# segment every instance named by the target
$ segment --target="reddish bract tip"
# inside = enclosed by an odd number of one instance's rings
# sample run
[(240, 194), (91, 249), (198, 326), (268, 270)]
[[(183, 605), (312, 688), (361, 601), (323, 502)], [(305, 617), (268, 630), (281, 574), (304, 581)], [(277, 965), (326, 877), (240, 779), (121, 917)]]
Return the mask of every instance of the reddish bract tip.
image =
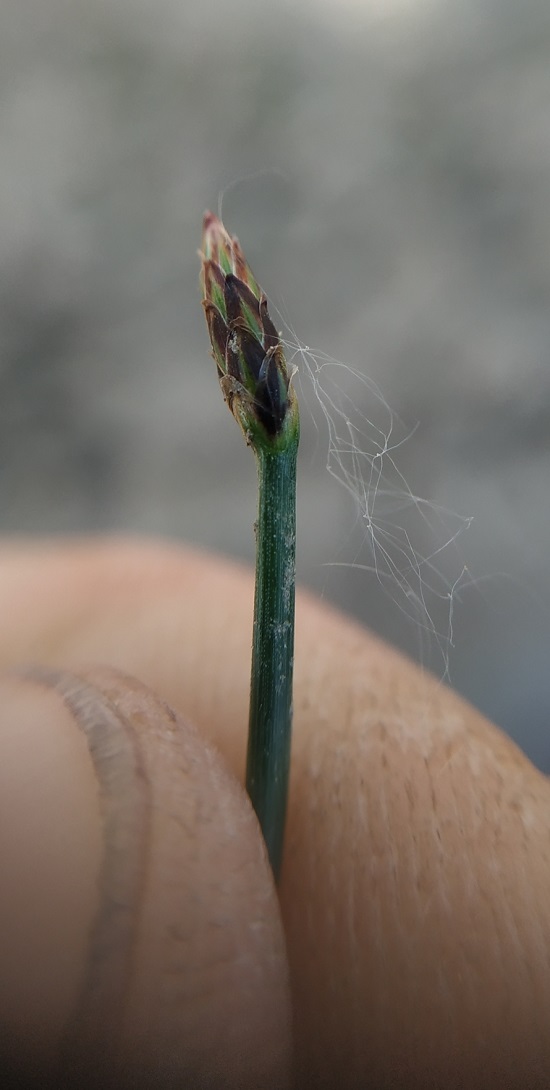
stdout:
[(225, 228), (221, 220), (214, 214), (208, 211), (204, 213), (203, 222), (203, 254), (206, 259), (218, 260), (219, 254), (223, 251), (231, 258), (233, 246), (233, 240)]

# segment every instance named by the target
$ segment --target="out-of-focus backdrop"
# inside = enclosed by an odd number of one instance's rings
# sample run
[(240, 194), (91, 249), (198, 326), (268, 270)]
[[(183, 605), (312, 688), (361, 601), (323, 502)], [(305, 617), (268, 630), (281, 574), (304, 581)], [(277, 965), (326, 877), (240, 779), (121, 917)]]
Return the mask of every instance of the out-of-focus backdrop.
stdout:
[[(24, 0), (3, 0), (0, 9), (0, 436), (0, 531), (33, 534), (118, 530), (169, 535), (252, 560), (256, 481), (253, 460), (221, 400), (201, 314), (197, 255), (202, 211), (222, 199), (225, 223), (240, 239), (289, 342), (313, 352), (290, 350), (301, 391), (303, 428), (299, 510), (299, 579), (369, 624), (454, 685), (510, 732), (543, 768), (550, 771), (550, 12), (547, 0), (271, 0)], [(346, 491), (327, 470), (327, 462), (351, 487)]]

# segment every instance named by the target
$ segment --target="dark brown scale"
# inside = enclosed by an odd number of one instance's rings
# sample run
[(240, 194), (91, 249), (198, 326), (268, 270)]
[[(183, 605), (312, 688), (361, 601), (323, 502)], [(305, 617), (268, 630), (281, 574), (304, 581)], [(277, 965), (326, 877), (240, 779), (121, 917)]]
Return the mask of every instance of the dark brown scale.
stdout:
[(246, 284), (240, 280), (233, 274), (228, 274), (224, 279), (224, 298), (228, 322), (235, 321), (240, 317), (245, 317), (244, 307), (248, 307), (260, 326), (259, 302)]
[(255, 336), (247, 329), (238, 326), (236, 332), (237, 340), (245, 363), (249, 373), (254, 382), (257, 383), (260, 378), (260, 373), (265, 360), (265, 352), (261, 344)]
[(260, 318), (264, 335), (264, 346), (266, 350), (273, 348), (279, 344), (279, 335), (272, 321), (268, 312), (268, 308), (267, 299), (264, 294), (260, 300), (259, 309)]
[(217, 347), (222, 359), (225, 356), (228, 333), (227, 327), (219, 311), (215, 305), (211, 303), (205, 303), (204, 305), (209, 332), (212, 345)]
[(280, 430), (286, 413), (288, 398), (284, 383), (281, 379), (275, 355), (270, 355), (265, 362), (264, 376), (258, 383), (256, 392), (257, 414), (267, 433), (273, 436)]
[(261, 323), (259, 303), (257, 298), (247, 284), (236, 277), (231, 276), (242, 303), (252, 312), (260, 326)]
[(223, 289), (225, 305), (228, 323), (237, 322), (242, 316), (241, 299), (239, 289), (240, 281), (233, 274), (229, 274), (225, 277)]

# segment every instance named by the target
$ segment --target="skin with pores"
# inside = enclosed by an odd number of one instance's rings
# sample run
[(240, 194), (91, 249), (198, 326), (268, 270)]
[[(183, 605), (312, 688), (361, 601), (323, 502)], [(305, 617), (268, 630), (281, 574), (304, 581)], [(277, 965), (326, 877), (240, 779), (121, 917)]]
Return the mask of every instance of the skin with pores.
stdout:
[(2, 1049), (13, 1068), (37, 1074), (79, 1072), (80, 1084), (152, 1085), (187, 1085), (290, 1086), (293, 1063), (296, 1086), (547, 1087), (550, 1067), (550, 790), (547, 780), (505, 737), (458, 697), (357, 626), (306, 595), (298, 595), (291, 791), (280, 892), (275, 891), (253, 814), (241, 787), (245, 755), (253, 585), (251, 574), (228, 563), (175, 547), (124, 541), (11, 545), (2, 547), (0, 658), (5, 670), (34, 661), (41, 670), (2, 682), (0, 743), (1, 877), (0, 937)]

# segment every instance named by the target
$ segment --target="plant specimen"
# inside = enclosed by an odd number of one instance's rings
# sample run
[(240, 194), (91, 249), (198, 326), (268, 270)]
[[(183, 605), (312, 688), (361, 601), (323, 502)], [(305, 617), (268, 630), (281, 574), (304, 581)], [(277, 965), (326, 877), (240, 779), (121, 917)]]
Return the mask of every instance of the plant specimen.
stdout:
[(278, 877), (281, 861), (288, 788), (291, 737), (294, 628), (296, 508), (296, 466), (299, 437), (299, 414), (296, 396), (278, 332), (269, 315), (267, 301), (245, 259), (237, 239), (229, 235), (218, 216), (206, 212), (203, 225), (202, 264), (203, 304), (220, 384), (225, 399), (257, 461), (259, 489), (258, 519), (256, 525), (256, 571), (246, 786), (262, 830), (274, 874)]

